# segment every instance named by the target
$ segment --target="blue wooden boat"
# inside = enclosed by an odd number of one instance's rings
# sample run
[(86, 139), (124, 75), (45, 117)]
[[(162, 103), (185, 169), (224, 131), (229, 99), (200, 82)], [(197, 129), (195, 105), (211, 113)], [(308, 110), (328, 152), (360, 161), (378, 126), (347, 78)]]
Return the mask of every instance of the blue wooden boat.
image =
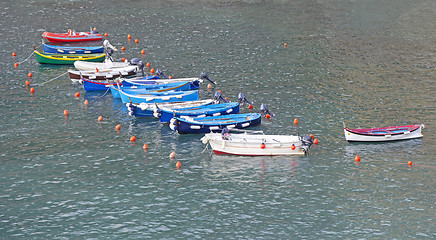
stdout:
[(84, 78), (83, 78), (80, 80), (84, 83), (83, 84), (85, 91), (107, 91), (111, 85), (115, 87), (117, 84), (113, 82), (111, 83), (109, 83), (106, 79), (105, 81), (97, 80), (92, 80)]
[(100, 53), (104, 53), (104, 46), (77, 47), (73, 46), (60, 46), (45, 44), (43, 44), (43, 49), (45, 53), (67, 54), (87, 54)]
[(191, 117), (176, 117), (171, 120), (169, 125), (172, 130), (176, 131), (180, 134), (195, 133), (202, 133), (217, 132), (222, 131), (223, 127), (241, 129), (245, 128), (259, 125), (261, 122), (261, 113), (248, 113), (246, 114), (234, 114), (217, 116), (201, 117), (189, 118)]
[(191, 101), (198, 100), (199, 96), (198, 90), (184, 91), (177, 91), (155, 92), (150, 91), (142, 93), (136, 93), (132, 94), (124, 91), (126, 90), (119, 90), (120, 95), (121, 99), (124, 103), (153, 103), (172, 102), (176, 102)]
[(134, 95), (143, 94), (154, 94), (152, 93), (153, 91), (155, 95), (161, 92), (165, 92), (174, 91), (174, 92), (181, 91), (187, 91), (191, 90), (190, 83), (188, 82), (181, 82), (177, 83), (160, 84), (150, 85), (132, 86), (128, 87), (122, 86), (121, 85), (113, 86), (110, 89), (113, 97), (116, 98), (121, 98), (120, 91), (122, 90), (126, 94)]
[(202, 80), (197, 78), (187, 78), (167, 79), (162, 79), (157, 76), (146, 76), (148, 77), (139, 78), (135, 78), (125, 79), (124, 78), (122, 82), (123, 86), (142, 86), (146, 85), (146, 86), (150, 85), (161, 84), (165, 84), (183, 82), (189, 82), (190, 84), (190, 90), (198, 89), (200, 84)]
[(161, 123), (169, 123), (173, 117), (195, 117), (218, 116), (223, 115), (234, 114), (239, 113), (239, 102), (230, 102), (228, 103), (224, 103), (207, 105), (177, 109), (175, 109), (164, 107), (158, 107), (153, 111), (155, 112), (154, 116), (159, 118)]
[(126, 105), (129, 111), (129, 115), (137, 117), (154, 117), (154, 109), (156, 109), (162, 107), (173, 109), (178, 109), (192, 107), (196, 107), (205, 105), (209, 105), (214, 103), (216, 102), (212, 99), (204, 99), (206, 100), (201, 100), (181, 102), (158, 103), (126, 103)]

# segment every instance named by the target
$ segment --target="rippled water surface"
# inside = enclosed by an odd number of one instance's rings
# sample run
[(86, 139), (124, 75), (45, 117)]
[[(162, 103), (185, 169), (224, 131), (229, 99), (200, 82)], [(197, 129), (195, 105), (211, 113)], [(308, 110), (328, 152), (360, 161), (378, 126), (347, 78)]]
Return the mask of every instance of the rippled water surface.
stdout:
[[(351, 1), (194, 1), (8, 1), (1, 1), (0, 37), (2, 45), (0, 59), (0, 160), (0, 238), (6, 239), (289, 239), (435, 239), (436, 102), (435, 44), (436, 2), (428, 0), (408, 1)], [(152, 119), (135, 119), (129, 116), (124, 105), (109, 94), (84, 92), (82, 85), (72, 85), (63, 66), (39, 65), (33, 56), (23, 62), (41, 42), (43, 31), (64, 32), (70, 28), (81, 32), (95, 25), (118, 48), (125, 46), (127, 50), (114, 53), (117, 59), (139, 57), (174, 77), (197, 77), (203, 70), (219, 84), (210, 91), (202, 84), (201, 98), (209, 98), (217, 89), (234, 101), (240, 91), (255, 104), (255, 112), (264, 102), (276, 116), (255, 129), (271, 134), (314, 134), (320, 141), (307, 157), (237, 157), (211, 154), (200, 141), (201, 135), (179, 135)], [(345, 141), (342, 128), (344, 122), (351, 127), (370, 127), (424, 123), (423, 139), (379, 144), (350, 144)], [(24, 84), (30, 71), (33, 75), (30, 88)], [(177, 151), (176, 159), (169, 159), (170, 151)], [(300, 120), (298, 127), (291, 124), (295, 116)], [(353, 158), (358, 154), (362, 160), (357, 165)], [(129, 141), (131, 136), (137, 136), (136, 144)], [(66, 108), (70, 114), (66, 119), (62, 114)], [(117, 123), (122, 125), (121, 131), (114, 130)], [(143, 143), (150, 145), (147, 151), (142, 150)], [(31, 86), (35, 88), (35, 94), (28, 93)], [(100, 115), (105, 119), (100, 123), (96, 120)], [(182, 169), (174, 167), (181, 160)], [(77, 100), (74, 96), (76, 92), (82, 93)]]

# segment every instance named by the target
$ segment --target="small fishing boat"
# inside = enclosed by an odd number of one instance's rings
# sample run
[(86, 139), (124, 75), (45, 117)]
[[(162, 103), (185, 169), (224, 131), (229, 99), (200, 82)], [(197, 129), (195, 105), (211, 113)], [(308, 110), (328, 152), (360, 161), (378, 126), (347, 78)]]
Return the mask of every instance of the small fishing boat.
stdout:
[(122, 93), (132, 95), (151, 94), (155, 94), (159, 92), (178, 91), (185, 91), (192, 90), (190, 87), (190, 83), (188, 82), (175, 82), (177, 83), (159, 84), (150, 85), (134, 86), (126, 86), (128, 87), (117, 85), (116, 87), (114, 86), (110, 88), (113, 97), (116, 98), (121, 98), (121, 96), (120, 92), (124, 92)]
[(82, 55), (72, 54), (57, 54), (41, 53), (35, 49), (34, 53), (39, 64), (49, 64), (66, 65), (70, 65), (74, 64), (74, 62), (79, 60), (86, 61), (97, 62), (101, 62), (105, 60), (106, 54), (86, 54)]
[(224, 103), (207, 105), (191, 107), (181, 108), (177, 109), (165, 107), (159, 107), (157, 106), (154, 110), (154, 116), (158, 118), (161, 123), (169, 123), (173, 117), (191, 117), (191, 118), (195, 117), (218, 116), (223, 115), (234, 114), (239, 113), (239, 102), (230, 102), (228, 103)]
[(344, 131), (345, 137), (348, 142), (381, 142), (402, 140), (419, 138), (423, 137), (421, 131), (425, 126), (422, 124), (413, 125), (397, 126), (386, 127), (378, 128), (354, 129), (347, 128), (344, 123)]
[(134, 94), (126, 93), (122, 90), (119, 90), (122, 102), (127, 103), (153, 103), (172, 102), (176, 102), (191, 101), (198, 100), (199, 96), (198, 90), (184, 91), (176, 91), (154, 92), (149, 92), (138, 94)]
[(204, 100), (201, 100), (181, 102), (158, 103), (126, 103), (126, 105), (129, 111), (129, 115), (137, 117), (154, 117), (154, 109), (160, 108), (163, 107), (169, 109), (175, 109), (175, 110), (183, 108), (203, 106), (204, 105), (209, 105), (214, 103), (214, 99), (208, 99)]
[(104, 53), (104, 46), (75, 47), (73, 46), (60, 46), (45, 44), (43, 44), (43, 47), (44, 53), (66, 54), (87, 54)]
[(157, 69), (156, 74), (155, 76), (148, 76), (125, 79), (121, 79), (124, 86), (129, 86), (136, 85), (138, 86), (143, 85), (158, 84), (189, 81), (191, 82), (191, 89), (195, 89), (199, 88), (199, 84), (203, 82), (204, 78), (214, 84), (217, 84), (211, 80), (210, 79), (207, 75), (207, 73), (203, 72), (200, 74), (200, 78), (175, 78), (175, 79), (167, 77), (160, 69)]
[(81, 82), (83, 82), (83, 86), (85, 91), (105, 91), (109, 90), (109, 86), (115, 86), (118, 84), (114, 82), (111, 83), (107, 81), (93, 80), (83, 78), (82, 77)]
[(93, 41), (97, 41), (102, 40), (103, 36), (96, 31), (86, 32), (76, 32), (73, 30), (68, 30), (68, 32), (66, 33), (61, 33), (43, 32), (42, 36), (44, 40), (53, 43), (57, 43), (66, 42), (70, 43), (74, 42)]
[(99, 63), (94, 62), (82, 61), (77, 61), (74, 63), (74, 67), (78, 70), (83, 71), (95, 71), (97, 68), (99, 71), (106, 70), (110, 70), (118, 68), (122, 68), (127, 67), (132, 65), (126, 60), (125, 62), (114, 62), (110, 60), (107, 59), (103, 62), (97, 62)]
[(165, 84), (183, 82), (189, 82), (190, 84), (190, 88), (191, 90), (198, 89), (202, 80), (198, 78), (186, 78), (166, 79), (161, 79), (157, 76), (147, 76), (146, 79), (141, 79), (141, 80), (129, 78), (120, 79), (123, 86), (139, 86), (137, 87), (144, 86), (160, 84)]
[(261, 156), (292, 155), (304, 155), (308, 153), (310, 147), (313, 143), (312, 138), (308, 136), (302, 137), (303, 136), (281, 135), (266, 135), (261, 131), (250, 131), (248, 132), (241, 130), (245, 133), (230, 133), (226, 128), (220, 133), (208, 133), (200, 140), (205, 144), (210, 144), (211, 147), (214, 153), (221, 154), (225, 154), (249, 156)]
[(217, 116), (199, 117), (176, 117), (171, 120), (169, 125), (172, 130), (176, 131), (180, 134), (195, 133), (205, 133), (221, 131), (224, 127), (241, 129), (249, 127), (258, 126), (261, 122), (261, 113), (247, 113), (245, 114), (233, 114)]
[[(120, 77), (126, 77), (136, 75), (137, 71), (137, 67), (135, 66), (126, 66), (128, 67), (114, 69), (102, 70), (97, 72), (96, 70), (92, 71), (80, 71), (69, 69), (68, 68), (68, 73), (71, 80), (71, 81), (76, 82), (80, 82), (82, 78), (84, 78), (95, 81), (103, 81), (107, 82), (108, 79), (114, 79)], [(108, 89), (103, 89), (106, 90)]]

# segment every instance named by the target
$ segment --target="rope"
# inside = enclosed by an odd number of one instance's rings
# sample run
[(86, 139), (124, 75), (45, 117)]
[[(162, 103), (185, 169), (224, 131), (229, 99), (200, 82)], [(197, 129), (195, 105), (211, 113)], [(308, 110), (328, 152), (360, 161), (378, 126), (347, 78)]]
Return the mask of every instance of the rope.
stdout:
[[(28, 60), (34, 53), (34, 50), (26, 59), (20, 62), (17, 63), (20, 64), (21, 64)], [(43, 45), (41, 44), (38, 46), (34, 48), (38, 48)]]
[(103, 95), (99, 97), (97, 97), (97, 99), (100, 98), (104, 97), (110, 89), (110, 86)]
[(66, 72), (48, 81), (42, 83), (40, 84), (36, 84), (41, 86), (56, 79), (68, 73), (69, 72)]

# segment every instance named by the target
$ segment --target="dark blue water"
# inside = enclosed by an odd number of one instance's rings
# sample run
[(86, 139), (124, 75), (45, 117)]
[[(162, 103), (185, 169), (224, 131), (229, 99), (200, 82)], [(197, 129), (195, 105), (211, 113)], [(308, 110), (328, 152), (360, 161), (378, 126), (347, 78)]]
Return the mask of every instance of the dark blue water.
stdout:
[[(0, 171), (0, 238), (5, 239), (269, 239), (430, 239), (435, 237), (435, 123), (435, 41), (436, 3), (427, 0), (413, 1), (207, 1), (54, 1), (1, 1), (0, 39), (2, 44), (0, 59)], [(254, 128), (270, 134), (314, 134), (320, 141), (307, 157), (241, 157), (214, 155), (200, 141), (201, 135), (178, 135), (154, 119), (135, 119), (129, 116), (124, 105), (109, 94), (85, 92), (82, 86), (71, 84), (64, 66), (39, 65), (33, 56), (14, 69), (14, 63), (23, 61), (32, 53), (33, 45), (40, 47), (42, 31), (66, 32), (69, 28), (84, 32), (91, 26), (108, 35), (111, 44), (127, 50), (114, 53), (117, 59), (138, 57), (174, 77), (197, 77), (204, 70), (218, 85), (209, 91), (202, 85), (201, 98), (209, 98), (218, 90), (235, 102), (239, 91), (255, 104), (255, 110), (242, 109), (243, 112), (258, 111), (262, 102), (277, 116), (271, 120), (263, 119), (261, 127)], [(344, 122), (351, 127), (370, 127), (424, 123), (423, 139), (379, 144), (350, 144), (345, 141), (342, 128)], [(24, 84), (30, 71), (33, 75), (29, 88)], [(172, 150), (178, 154), (175, 159), (168, 158)], [(357, 165), (353, 157), (358, 154), (362, 159)], [(132, 135), (137, 137), (135, 144), (128, 141)], [(291, 122), (297, 117), (300, 123), (295, 127)], [(147, 151), (142, 150), (143, 143), (150, 145)], [(181, 160), (181, 170), (174, 167)], [(30, 87), (34, 87), (35, 93), (29, 94)], [(65, 108), (71, 114), (63, 116)], [(119, 123), (121, 131), (114, 130)], [(102, 123), (96, 119), (103, 115)], [(80, 91), (79, 99), (73, 96)]]

